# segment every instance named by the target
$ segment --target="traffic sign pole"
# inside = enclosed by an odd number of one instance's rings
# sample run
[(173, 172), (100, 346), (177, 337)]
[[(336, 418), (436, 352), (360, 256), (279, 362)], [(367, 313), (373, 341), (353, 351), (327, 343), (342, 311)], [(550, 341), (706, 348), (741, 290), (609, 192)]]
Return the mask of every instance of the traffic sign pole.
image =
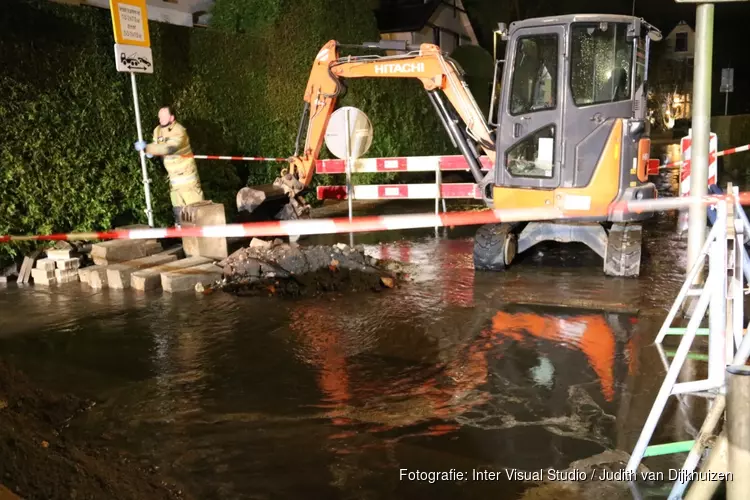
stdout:
[(734, 68), (723, 68), (721, 76), (721, 83), (720, 92), (725, 93), (725, 116), (728, 115), (728, 96), (730, 92), (733, 92), (733, 82)]
[[(708, 183), (708, 175), (711, 104), (711, 76), (713, 41), (714, 13), (714, 4), (699, 4), (697, 8), (694, 79), (694, 101), (692, 123), (691, 179), (690, 191), (692, 196), (706, 196)], [(688, 235), (688, 247), (687, 270), (691, 269), (699, 254), (706, 235), (706, 209), (694, 203), (689, 210)]]
[[(345, 109), (345, 120), (346, 140), (345, 138), (346, 152), (345, 154), (346, 158), (347, 194), (348, 204), (348, 213), (349, 221), (351, 221), (353, 216), (353, 189), (351, 177), (352, 163), (352, 153), (350, 117), (350, 109)], [(350, 246), (354, 247), (353, 240), (353, 233), (350, 232)]]
[[(140, 158), (146, 202), (146, 212), (148, 219), (148, 223), (150, 227), (154, 227), (153, 214), (151, 202), (150, 183), (146, 162), (145, 151), (141, 149), (140, 154)], [(135, 72), (130, 72), (131, 82), (136, 120), (138, 139), (139, 141), (143, 141), (143, 136), (136, 79)]]
[[(362, 157), (370, 148), (373, 134), (371, 122), (365, 113), (355, 107), (344, 107), (335, 111), (330, 117), (325, 136), (325, 142), (329, 151), (345, 162), (347, 180), (346, 185), (348, 204), (349, 219), (351, 222), (353, 215), (353, 204), (354, 192), (351, 177), (353, 166), (353, 161)], [(353, 233), (350, 233), (350, 245), (353, 246)]]
[(729, 115), (728, 114), (728, 97), (729, 93), (727, 92), (725, 92), (725, 116)]
[[(138, 141), (143, 142), (143, 135), (136, 78), (135, 73), (153, 73), (153, 58), (150, 41), (146, 0), (110, 0), (110, 8), (115, 42), (114, 47), (116, 68), (118, 72), (128, 72), (130, 76), (136, 121)], [(146, 212), (149, 226), (154, 227), (149, 178), (146, 161), (145, 151), (139, 151), (146, 204)]]

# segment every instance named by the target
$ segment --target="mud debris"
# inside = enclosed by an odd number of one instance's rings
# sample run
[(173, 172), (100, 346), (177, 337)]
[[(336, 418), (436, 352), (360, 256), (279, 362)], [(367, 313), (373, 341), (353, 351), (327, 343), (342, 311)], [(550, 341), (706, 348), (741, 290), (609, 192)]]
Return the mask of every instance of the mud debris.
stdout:
[[(627, 482), (623, 481), (611, 481), (591, 480), (592, 476), (596, 478), (602, 477), (604, 472), (613, 473), (625, 471), (630, 455), (620, 450), (607, 450), (597, 455), (571, 462), (564, 473), (568, 474), (574, 472), (585, 474), (586, 481), (571, 481), (545, 482), (525, 491), (520, 500), (597, 500), (603, 498), (610, 500), (628, 500), (633, 497)], [(638, 468), (638, 474), (650, 471), (645, 465), (640, 464)]]
[(70, 421), (93, 406), (93, 402), (83, 400), (71, 395), (60, 395), (35, 388), (22, 373), (0, 360), (0, 481), (0, 485), (19, 497), (27, 500), (38, 499), (143, 499), (172, 500), (185, 498), (179, 491), (152, 473), (140, 469), (121, 452), (107, 448), (97, 448), (71, 438), (66, 431)]
[(363, 247), (350, 247), (342, 243), (331, 246), (301, 246), (285, 243), (278, 239), (272, 242), (255, 239), (248, 246), (235, 252), (219, 264), (224, 270), (224, 280), (216, 287), (226, 292), (243, 296), (264, 296), (298, 297), (330, 292), (379, 291), (396, 287), (404, 277), (402, 266), (394, 261), (380, 261), (366, 255)]

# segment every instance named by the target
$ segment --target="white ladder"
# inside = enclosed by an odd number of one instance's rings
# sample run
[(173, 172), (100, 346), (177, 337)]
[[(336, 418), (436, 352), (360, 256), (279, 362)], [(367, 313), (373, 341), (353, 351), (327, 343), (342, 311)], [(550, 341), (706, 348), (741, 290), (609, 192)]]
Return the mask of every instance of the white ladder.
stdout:
[[(691, 473), (695, 470), (712, 433), (723, 414), (726, 366), (730, 364), (744, 364), (750, 354), (750, 336), (743, 336), (743, 275), (747, 275), (750, 271), (744, 264), (749, 260), (744, 245), (746, 236), (750, 235), (750, 226), (739, 203), (721, 200), (717, 204), (716, 221), (703, 246), (658, 334), (655, 342), (662, 353), (661, 344), (667, 334), (683, 336), (641, 433), (627, 466), (627, 472), (635, 473), (644, 457), (690, 451), (682, 470)], [(696, 440), (662, 445), (648, 446), (670, 395), (683, 395), (687, 396), (712, 395), (716, 397)], [(699, 332), (709, 336), (708, 379), (678, 383), (676, 382), (694, 339)], [(671, 324), (687, 299), (687, 297), (699, 297), (686, 328), (672, 328)], [(709, 273), (702, 288), (692, 288), (692, 284), (704, 266), (705, 257), (709, 257)], [(681, 498), (688, 483), (677, 481), (674, 486), (669, 498)], [(698, 328), (707, 312), (709, 316), (709, 330)], [(728, 190), (737, 200), (738, 190), (730, 185)], [(688, 473), (679, 477), (689, 477)]]

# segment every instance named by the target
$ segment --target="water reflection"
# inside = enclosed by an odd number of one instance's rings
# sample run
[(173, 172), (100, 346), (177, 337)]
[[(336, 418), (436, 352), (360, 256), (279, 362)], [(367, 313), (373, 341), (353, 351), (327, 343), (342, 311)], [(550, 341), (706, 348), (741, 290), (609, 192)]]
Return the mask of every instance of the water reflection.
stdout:
[[(399, 468), (430, 470), (566, 467), (569, 462), (613, 447), (630, 450), (655, 395), (664, 371), (649, 343), (681, 280), (673, 262), (680, 258), (681, 245), (656, 227), (645, 244), (651, 251), (642, 277), (635, 280), (604, 278), (599, 257), (571, 245), (546, 255), (532, 255), (504, 273), (474, 273), (471, 258), (472, 243), (470, 238), (375, 241), (365, 248), (372, 256), (409, 261), (412, 281), (381, 294), (331, 295), (317, 299), (288, 301), (263, 298), (237, 298), (222, 294), (204, 296), (97, 292), (74, 286), (56, 295), (30, 287), (0, 292), (0, 350), (41, 381), (96, 395), (101, 401), (76, 430), (94, 442), (118, 443), (174, 474), (197, 498), (322, 498), (479, 497), (516, 498), (528, 485), (509, 482), (428, 485), (399, 481)], [(608, 305), (631, 302), (654, 316), (541, 306), (530, 303), (560, 304), (561, 299)]]

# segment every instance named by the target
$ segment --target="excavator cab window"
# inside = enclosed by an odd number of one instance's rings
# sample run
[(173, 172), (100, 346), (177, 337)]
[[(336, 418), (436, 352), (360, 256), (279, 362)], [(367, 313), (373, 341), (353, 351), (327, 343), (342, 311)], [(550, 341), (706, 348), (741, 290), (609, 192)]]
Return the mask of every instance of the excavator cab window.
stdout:
[(556, 36), (542, 35), (523, 37), (518, 41), (515, 59), (517, 61), (511, 87), (510, 114), (516, 116), (537, 111), (555, 109), (557, 91), (558, 41)]
[(602, 22), (600, 23), (574, 23), (571, 28), (572, 40), (570, 82), (573, 100), (577, 107), (630, 100), (631, 96), (631, 85), (633, 54), (633, 45), (628, 39), (628, 23), (620, 23)]

